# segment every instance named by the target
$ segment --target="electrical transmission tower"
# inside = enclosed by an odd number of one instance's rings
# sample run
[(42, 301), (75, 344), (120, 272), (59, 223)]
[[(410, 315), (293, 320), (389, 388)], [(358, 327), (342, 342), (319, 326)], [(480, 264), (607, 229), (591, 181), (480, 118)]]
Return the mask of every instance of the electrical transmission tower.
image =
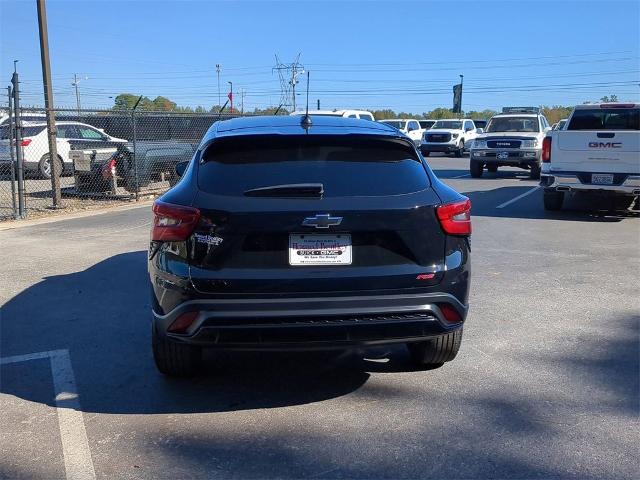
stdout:
[(276, 64), (271, 71), (277, 71), (279, 78), (281, 91), (280, 98), (280, 106), (285, 107), (291, 107), (294, 112), (296, 108), (295, 88), (298, 81), (297, 77), (304, 72), (304, 66), (299, 62), (300, 52), (293, 63), (282, 63), (277, 55), (275, 55)]

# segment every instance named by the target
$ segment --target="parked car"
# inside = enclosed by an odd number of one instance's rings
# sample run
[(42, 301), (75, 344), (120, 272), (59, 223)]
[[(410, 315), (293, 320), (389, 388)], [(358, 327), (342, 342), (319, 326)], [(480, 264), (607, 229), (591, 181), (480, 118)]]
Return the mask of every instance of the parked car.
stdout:
[(474, 120), (474, 125), (475, 123), (476, 128), (484, 130), (485, 129), (487, 124), (487, 120), (476, 120), (478, 119)]
[[(348, 118), (354, 118), (375, 121), (373, 114), (371, 112), (363, 110), (315, 110), (307, 112), (309, 115), (318, 116), (330, 116)], [(306, 115), (307, 111), (296, 111), (289, 114), (293, 116), (297, 116)]]
[(563, 128), (567, 121), (567, 119), (563, 119), (558, 122), (554, 124), (553, 123), (552, 130), (560, 130)]
[(424, 130), (420, 125), (419, 120), (411, 119), (386, 119), (379, 121), (397, 129), (408, 136), (413, 141), (416, 146), (419, 146), (421, 141)]
[(122, 187), (130, 193), (145, 188), (155, 182), (168, 181), (171, 186), (177, 181), (175, 169), (177, 164), (191, 159), (197, 147), (197, 143), (174, 141), (137, 141), (135, 147), (135, 155), (133, 144), (129, 142), (121, 143), (114, 147), (87, 150), (85, 145), (71, 141), (72, 149), (71, 155), (74, 159), (74, 169), (76, 180), (76, 188), (80, 191), (88, 191), (101, 192), (112, 190), (113, 186)]
[(191, 161), (177, 165), (182, 180), (154, 203), (151, 239), (148, 256), (151, 291), (153, 353), (158, 370), (169, 375), (191, 375), (198, 369), (202, 348), (255, 350), (363, 347), (380, 344), (407, 343), (413, 360), (420, 366), (437, 366), (454, 358), (459, 350), (468, 305), (471, 221), (469, 200), (439, 181), (406, 136), (383, 123), (327, 117), (312, 117), (312, 126), (305, 125), (298, 116), (243, 117), (214, 124), (204, 137)]
[(612, 206), (617, 209), (627, 209), (640, 194), (640, 104), (625, 103), (578, 104), (570, 116), (564, 129), (554, 130), (544, 140), (542, 155), (542, 171), (539, 184), (544, 188), (544, 209), (554, 211), (562, 208), (565, 195), (574, 194), (589, 195), (595, 206)]
[(477, 129), (473, 120), (469, 119), (445, 119), (436, 121), (429, 131), (424, 132), (420, 145), (420, 149), (423, 155), (428, 156), (433, 152), (453, 153), (457, 157), (462, 157), (465, 150), (478, 135)]
[(420, 127), (424, 130), (428, 130), (429, 129), (435, 124), (436, 120), (419, 120)]
[(514, 166), (529, 170), (531, 179), (538, 179), (540, 175), (540, 167), (543, 139), (546, 133), (552, 129), (538, 107), (504, 107), (502, 113), (491, 118), (484, 133), (478, 136), (472, 145), (470, 151), (470, 173), (473, 178), (481, 178), (485, 165), (489, 172), (496, 172), (500, 166)]
[[(73, 163), (69, 155), (71, 148), (70, 140), (74, 140), (77, 148), (104, 148), (110, 146), (114, 147), (120, 144), (126, 143), (126, 140), (112, 137), (92, 126), (77, 122), (56, 122), (57, 136), (56, 144), (58, 159), (62, 173), (72, 173)], [(25, 173), (31, 172), (38, 173), (45, 178), (51, 178), (51, 166), (50, 162), (48, 137), (45, 123), (39, 123), (23, 122), (21, 144)], [(10, 162), (9, 147), (9, 124), (0, 128), (0, 162)]]

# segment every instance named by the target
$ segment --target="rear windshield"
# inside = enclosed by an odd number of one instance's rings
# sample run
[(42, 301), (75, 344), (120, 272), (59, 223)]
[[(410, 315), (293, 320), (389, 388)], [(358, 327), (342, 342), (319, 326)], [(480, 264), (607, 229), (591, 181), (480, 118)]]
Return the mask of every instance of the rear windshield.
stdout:
[(198, 175), (199, 188), (210, 193), (234, 196), (242, 195), (248, 190), (279, 185), (318, 183), (324, 184), (324, 197), (367, 196), (383, 196), (405, 194), (420, 191), (429, 187), (429, 178), (414, 149), (404, 142), (388, 139), (379, 139), (361, 135), (324, 136), (276, 136), (266, 135), (223, 139), (217, 140), (204, 152)]
[(485, 132), (491, 133), (500, 132), (539, 132), (539, 125), (538, 118), (529, 116), (530, 117), (493, 117), (488, 123)]
[(401, 130), (405, 128), (406, 122), (404, 121), (386, 121), (386, 120), (381, 123), (384, 123), (393, 127)]
[(606, 109), (599, 108), (595, 109), (579, 109), (575, 110), (568, 125), (567, 130), (640, 130), (640, 109), (636, 108), (612, 108)]
[(475, 123), (476, 128), (485, 128), (487, 121), (481, 120), (474, 120), (474, 125)]
[[(45, 128), (44, 126), (40, 126), (36, 127), (22, 127), (22, 136), (23, 138), (35, 136), (42, 132)], [(8, 124), (4, 126), (0, 127), (0, 139), (8, 139), (10, 134), (10, 128)]]
[(429, 129), (430, 128), (435, 124), (435, 121), (419, 121), (420, 126), (425, 129)]

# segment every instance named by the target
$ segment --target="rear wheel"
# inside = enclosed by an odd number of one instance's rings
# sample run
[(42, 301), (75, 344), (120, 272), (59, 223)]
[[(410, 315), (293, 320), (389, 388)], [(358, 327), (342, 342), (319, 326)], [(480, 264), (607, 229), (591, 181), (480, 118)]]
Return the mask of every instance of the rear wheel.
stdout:
[(464, 150), (464, 144), (465, 146), (464, 140), (461, 140), (459, 147), (455, 152), (455, 157), (459, 158), (463, 156)]
[[(52, 174), (51, 168), (50, 155), (46, 153), (39, 162), (38, 168), (40, 175), (47, 179), (50, 179)], [(61, 176), (63, 171), (63, 166), (62, 162), (59, 157), (57, 160), (58, 170)]]
[(186, 344), (175, 342), (168, 339), (157, 334), (155, 327), (152, 330), (152, 342), (153, 354), (156, 366), (160, 372), (166, 375), (174, 377), (189, 377), (195, 375), (199, 369), (201, 363), (202, 353), (201, 348)]
[(487, 167), (487, 171), (491, 173), (496, 173), (498, 170), (498, 166), (495, 164), (488, 164)]
[(544, 206), (545, 210), (552, 211), (557, 211), (561, 210), (564, 198), (564, 193), (556, 191), (544, 191), (543, 196)]
[(470, 171), (471, 177), (475, 178), (479, 178), (482, 177), (483, 171), (483, 164), (482, 162), (472, 161), (474, 160), (470, 161)]
[(533, 179), (540, 179), (541, 167), (539, 163), (536, 163), (531, 165), (530, 170), (530, 178)]
[(414, 364), (420, 367), (436, 367), (455, 358), (460, 348), (463, 331), (464, 329), (460, 328), (455, 331), (420, 342), (407, 344), (411, 359)]

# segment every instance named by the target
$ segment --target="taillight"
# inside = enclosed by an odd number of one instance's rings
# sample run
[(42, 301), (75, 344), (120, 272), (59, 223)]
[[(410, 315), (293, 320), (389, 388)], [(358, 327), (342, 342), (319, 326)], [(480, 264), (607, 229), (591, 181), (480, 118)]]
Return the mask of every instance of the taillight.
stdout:
[(470, 235), (472, 231), (470, 214), (471, 206), (471, 201), (466, 197), (464, 200), (439, 206), (436, 208), (436, 212), (441, 225), (445, 233), (453, 235)]
[(551, 146), (552, 138), (550, 137), (546, 137), (543, 139), (541, 159), (545, 163), (549, 163), (551, 158)]
[(604, 103), (600, 105), (600, 108), (607, 109), (614, 109), (619, 108), (624, 109), (629, 108), (633, 108), (637, 105), (636, 104), (630, 103)]
[(102, 176), (104, 180), (108, 180), (115, 177), (116, 175), (116, 161), (115, 157), (112, 157), (102, 168), (101, 170)]
[(32, 139), (30, 138), (26, 138), (21, 141), (21, 146), (24, 147), (28, 146), (32, 141)]
[(200, 211), (196, 208), (185, 206), (176, 205), (156, 200), (153, 205), (154, 219), (151, 234), (151, 240), (156, 241), (182, 241), (187, 239), (192, 233), (199, 221), (200, 217)]

